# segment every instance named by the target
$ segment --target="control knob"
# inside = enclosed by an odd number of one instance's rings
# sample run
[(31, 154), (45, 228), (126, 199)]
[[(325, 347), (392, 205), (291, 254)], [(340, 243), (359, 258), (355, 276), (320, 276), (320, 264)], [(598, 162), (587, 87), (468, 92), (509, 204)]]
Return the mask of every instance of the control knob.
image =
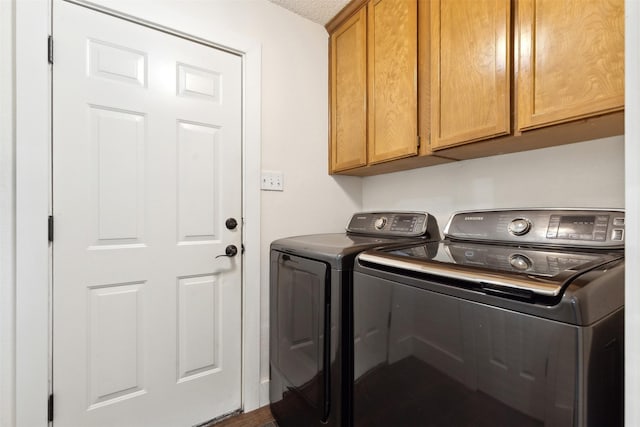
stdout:
[(510, 264), (515, 270), (520, 271), (525, 271), (531, 268), (533, 263), (527, 256), (520, 254), (512, 254), (509, 259)]
[(528, 219), (524, 218), (517, 218), (512, 220), (508, 226), (508, 231), (513, 235), (517, 236), (521, 236), (527, 233), (531, 228), (531, 223)]
[(381, 217), (377, 219), (376, 219), (374, 223), (374, 227), (378, 230), (382, 230), (386, 224), (387, 222), (387, 218), (385, 217)]

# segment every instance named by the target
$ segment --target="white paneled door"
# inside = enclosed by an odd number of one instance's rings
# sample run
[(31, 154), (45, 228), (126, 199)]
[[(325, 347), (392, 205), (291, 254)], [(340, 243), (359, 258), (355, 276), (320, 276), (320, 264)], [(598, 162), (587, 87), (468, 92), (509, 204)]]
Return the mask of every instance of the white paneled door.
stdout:
[[(241, 57), (80, 6), (57, 0), (53, 4), (53, 209), (55, 228), (53, 248), (53, 364), (54, 426), (84, 427), (101, 426), (192, 426), (241, 408)], [(229, 244), (239, 248), (236, 257), (222, 256)], [(239, 224), (231, 230), (224, 224), (231, 217)]]

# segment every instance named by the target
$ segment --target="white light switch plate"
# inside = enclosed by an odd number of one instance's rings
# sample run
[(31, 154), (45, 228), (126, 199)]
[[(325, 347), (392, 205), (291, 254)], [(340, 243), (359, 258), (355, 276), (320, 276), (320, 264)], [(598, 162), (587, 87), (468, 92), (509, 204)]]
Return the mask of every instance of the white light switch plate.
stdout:
[(264, 191), (283, 191), (283, 173), (280, 171), (262, 171), (261, 178), (261, 189)]

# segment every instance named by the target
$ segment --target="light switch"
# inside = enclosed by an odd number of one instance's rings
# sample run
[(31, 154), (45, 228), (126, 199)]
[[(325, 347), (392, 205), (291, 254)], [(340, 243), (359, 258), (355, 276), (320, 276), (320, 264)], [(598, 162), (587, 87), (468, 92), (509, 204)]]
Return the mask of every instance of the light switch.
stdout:
[(262, 171), (261, 178), (261, 189), (264, 191), (283, 191), (283, 173), (280, 171)]

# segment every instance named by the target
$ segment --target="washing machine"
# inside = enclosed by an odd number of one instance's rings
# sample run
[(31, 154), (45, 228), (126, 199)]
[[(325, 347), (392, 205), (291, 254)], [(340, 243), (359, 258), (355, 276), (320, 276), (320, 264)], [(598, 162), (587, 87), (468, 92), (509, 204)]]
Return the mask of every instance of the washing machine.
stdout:
[(434, 255), (433, 248), (419, 243), (400, 247), (368, 249), (357, 256), (354, 268), (354, 363), (353, 410), (355, 426), (462, 426), (577, 427), (622, 426), (624, 422), (624, 255), (625, 216), (622, 210), (582, 209), (507, 209), (503, 210), (462, 212), (452, 215)]

